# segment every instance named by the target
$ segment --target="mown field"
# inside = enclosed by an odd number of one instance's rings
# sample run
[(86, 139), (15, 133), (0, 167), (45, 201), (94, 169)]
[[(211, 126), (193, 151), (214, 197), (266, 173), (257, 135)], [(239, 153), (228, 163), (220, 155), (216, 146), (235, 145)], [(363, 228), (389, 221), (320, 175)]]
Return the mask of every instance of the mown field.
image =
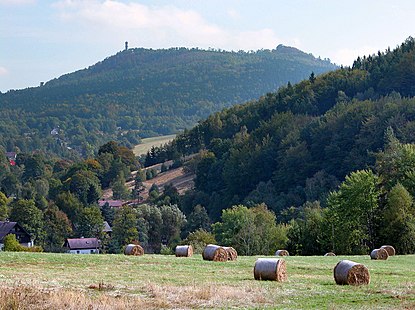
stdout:
[[(369, 256), (327, 257), (307, 257), (293, 256), (284, 258), (287, 263), (288, 281), (282, 283), (267, 281), (255, 281), (253, 277), (253, 267), (257, 257), (239, 257), (237, 261), (224, 263), (203, 261), (200, 254), (189, 258), (177, 258), (173, 256), (149, 255), (138, 257), (119, 255), (79, 255), (36, 253), (16, 253), (0, 252), (0, 309), (190, 309), (209, 308), (306, 309), (415, 309), (415, 255), (389, 257), (388, 261), (372, 261)], [(335, 285), (332, 273), (333, 268), (339, 260), (346, 258), (366, 265), (370, 271), (371, 281), (370, 285), (357, 287)]]
[(141, 139), (142, 143), (135, 146), (133, 150), (134, 154), (137, 156), (143, 155), (147, 153), (153, 146), (158, 147), (167, 143), (173, 140), (176, 136), (175, 134), (173, 135), (169, 135), (154, 137)]

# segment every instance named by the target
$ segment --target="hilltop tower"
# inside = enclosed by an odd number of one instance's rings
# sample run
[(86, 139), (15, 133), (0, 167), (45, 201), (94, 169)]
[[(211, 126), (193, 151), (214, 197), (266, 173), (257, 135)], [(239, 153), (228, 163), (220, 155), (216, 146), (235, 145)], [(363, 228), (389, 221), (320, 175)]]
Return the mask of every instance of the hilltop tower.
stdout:
[(125, 50), (128, 50), (128, 41), (126, 41), (125, 44)]

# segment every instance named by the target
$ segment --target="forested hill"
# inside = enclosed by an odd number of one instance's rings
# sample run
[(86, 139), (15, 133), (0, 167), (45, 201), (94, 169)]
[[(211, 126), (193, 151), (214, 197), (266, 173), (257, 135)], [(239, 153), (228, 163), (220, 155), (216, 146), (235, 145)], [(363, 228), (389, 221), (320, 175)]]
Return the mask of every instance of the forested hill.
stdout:
[(327, 60), (321, 60), (293, 48), (280, 45), (274, 50), (262, 50), (255, 52), (233, 52), (179, 48), (161, 50), (143, 49), (128, 49), (118, 53), (86, 69), (71, 73), (52, 80), (39, 87), (11, 91), (0, 95), (0, 112), (2, 116), (0, 122), (0, 145), (10, 151), (16, 147), (22, 151), (45, 150), (64, 155), (68, 152), (68, 148), (87, 155), (109, 140), (116, 140), (128, 146), (138, 143), (140, 138), (154, 135), (174, 133), (185, 128), (189, 128), (213, 112), (237, 103), (242, 103), (274, 90), (290, 81), (294, 83), (308, 77), (313, 71), (316, 75), (337, 68)]
[[(290, 207), (298, 207), (307, 201), (319, 201), (324, 207), (328, 194), (351, 172), (359, 169), (376, 168), (376, 155), (385, 148), (385, 131), (390, 127), (401, 143), (415, 143), (415, 40), (410, 38), (395, 49), (357, 59), (351, 68), (344, 68), (316, 77), (312, 77), (295, 85), (290, 84), (276, 92), (267, 94), (256, 101), (226, 109), (211, 116), (191, 130), (177, 137), (167, 151), (159, 150), (157, 154), (192, 153), (202, 150), (196, 172), (195, 191), (187, 195), (185, 209), (191, 210), (197, 204), (205, 206), (212, 217), (217, 218), (223, 209), (239, 203), (251, 204), (264, 202), (282, 219), (290, 219)], [(415, 196), (415, 182), (408, 190)]]

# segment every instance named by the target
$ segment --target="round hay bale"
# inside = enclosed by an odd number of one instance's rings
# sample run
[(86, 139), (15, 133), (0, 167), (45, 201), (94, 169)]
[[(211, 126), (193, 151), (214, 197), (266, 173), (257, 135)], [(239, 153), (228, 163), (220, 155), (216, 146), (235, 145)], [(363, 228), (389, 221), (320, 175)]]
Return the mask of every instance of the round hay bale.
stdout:
[(228, 260), (228, 253), (223, 247), (216, 245), (208, 244), (204, 249), (202, 256), (204, 260), (217, 261), (224, 262)]
[(236, 250), (232, 247), (223, 247), (227, 252), (228, 256), (228, 260), (233, 261), (237, 260), (238, 255)]
[(380, 260), (387, 260), (389, 256), (387, 250), (382, 248), (378, 249), (374, 249), (371, 253), (370, 255), (371, 259)]
[(384, 245), (380, 247), (382, 248), (380, 249), (385, 249), (387, 251), (389, 256), (394, 256), (396, 252), (395, 251), (394, 247), (389, 245)]
[(286, 250), (278, 250), (275, 252), (275, 256), (289, 256), (289, 252)]
[(329, 253), (324, 254), (324, 256), (336, 256), (336, 254), (332, 252), (327, 252)]
[(124, 254), (126, 255), (130, 255), (139, 256), (144, 255), (144, 249), (139, 245), (133, 244), (129, 244), (125, 247)]
[(335, 266), (334, 270), (334, 276), (336, 284), (343, 285), (361, 285), (370, 283), (370, 275), (368, 269), (364, 265), (348, 260), (342, 260)]
[(193, 249), (192, 245), (184, 245), (180, 246), (176, 246), (175, 253), (176, 257), (189, 257), (193, 255)]
[(254, 270), (254, 276), (255, 280), (270, 280), (275, 281), (282, 282), (287, 280), (287, 275), (286, 264), (284, 260), (282, 259), (259, 258), (255, 263)]

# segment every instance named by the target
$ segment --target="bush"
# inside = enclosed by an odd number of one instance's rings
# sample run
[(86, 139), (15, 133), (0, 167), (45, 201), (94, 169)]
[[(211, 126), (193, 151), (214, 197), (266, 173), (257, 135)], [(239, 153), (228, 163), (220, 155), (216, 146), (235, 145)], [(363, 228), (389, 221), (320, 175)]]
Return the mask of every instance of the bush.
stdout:
[(195, 254), (201, 254), (208, 243), (209, 244), (216, 244), (216, 240), (213, 234), (202, 229), (199, 229), (195, 231), (190, 233), (189, 233), (188, 237), (181, 244), (192, 245)]
[(161, 245), (160, 254), (165, 255), (173, 255), (174, 253), (172, 249), (172, 248), (169, 247), (165, 245)]
[(15, 235), (13, 234), (9, 234), (4, 237), (4, 246), (3, 250), (6, 251), (16, 252), (23, 251), (22, 247), (17, 240)]
[(157, 170), (153, 169), (147, 169), (146, 172), (146, 180), (150, 180), (157, 176), (158, 173)]
[(4, 239), (4, 246), (3, 250), (5, 251), (16, 252), (43, 252), (43, 248), (39, 246), (29, 247), (22, 246), (17, 240), (15, 235), (13, 234), (8, 234)]
[(24, 249), (21, 251), (28, 252), (43, 252), (43, 248), (40, 246), (27, 247), (21, 246)]
[(168, 169), (168, 167), (163, 163), (161, 166), (161, 173), (166, 172)]
[(172, 165), (171, 165), (170, 169), (175, 169), (180, 167), (183, 166), (183, 161), (179, 159), (175, 159), (177, 160), (174, 160)]

